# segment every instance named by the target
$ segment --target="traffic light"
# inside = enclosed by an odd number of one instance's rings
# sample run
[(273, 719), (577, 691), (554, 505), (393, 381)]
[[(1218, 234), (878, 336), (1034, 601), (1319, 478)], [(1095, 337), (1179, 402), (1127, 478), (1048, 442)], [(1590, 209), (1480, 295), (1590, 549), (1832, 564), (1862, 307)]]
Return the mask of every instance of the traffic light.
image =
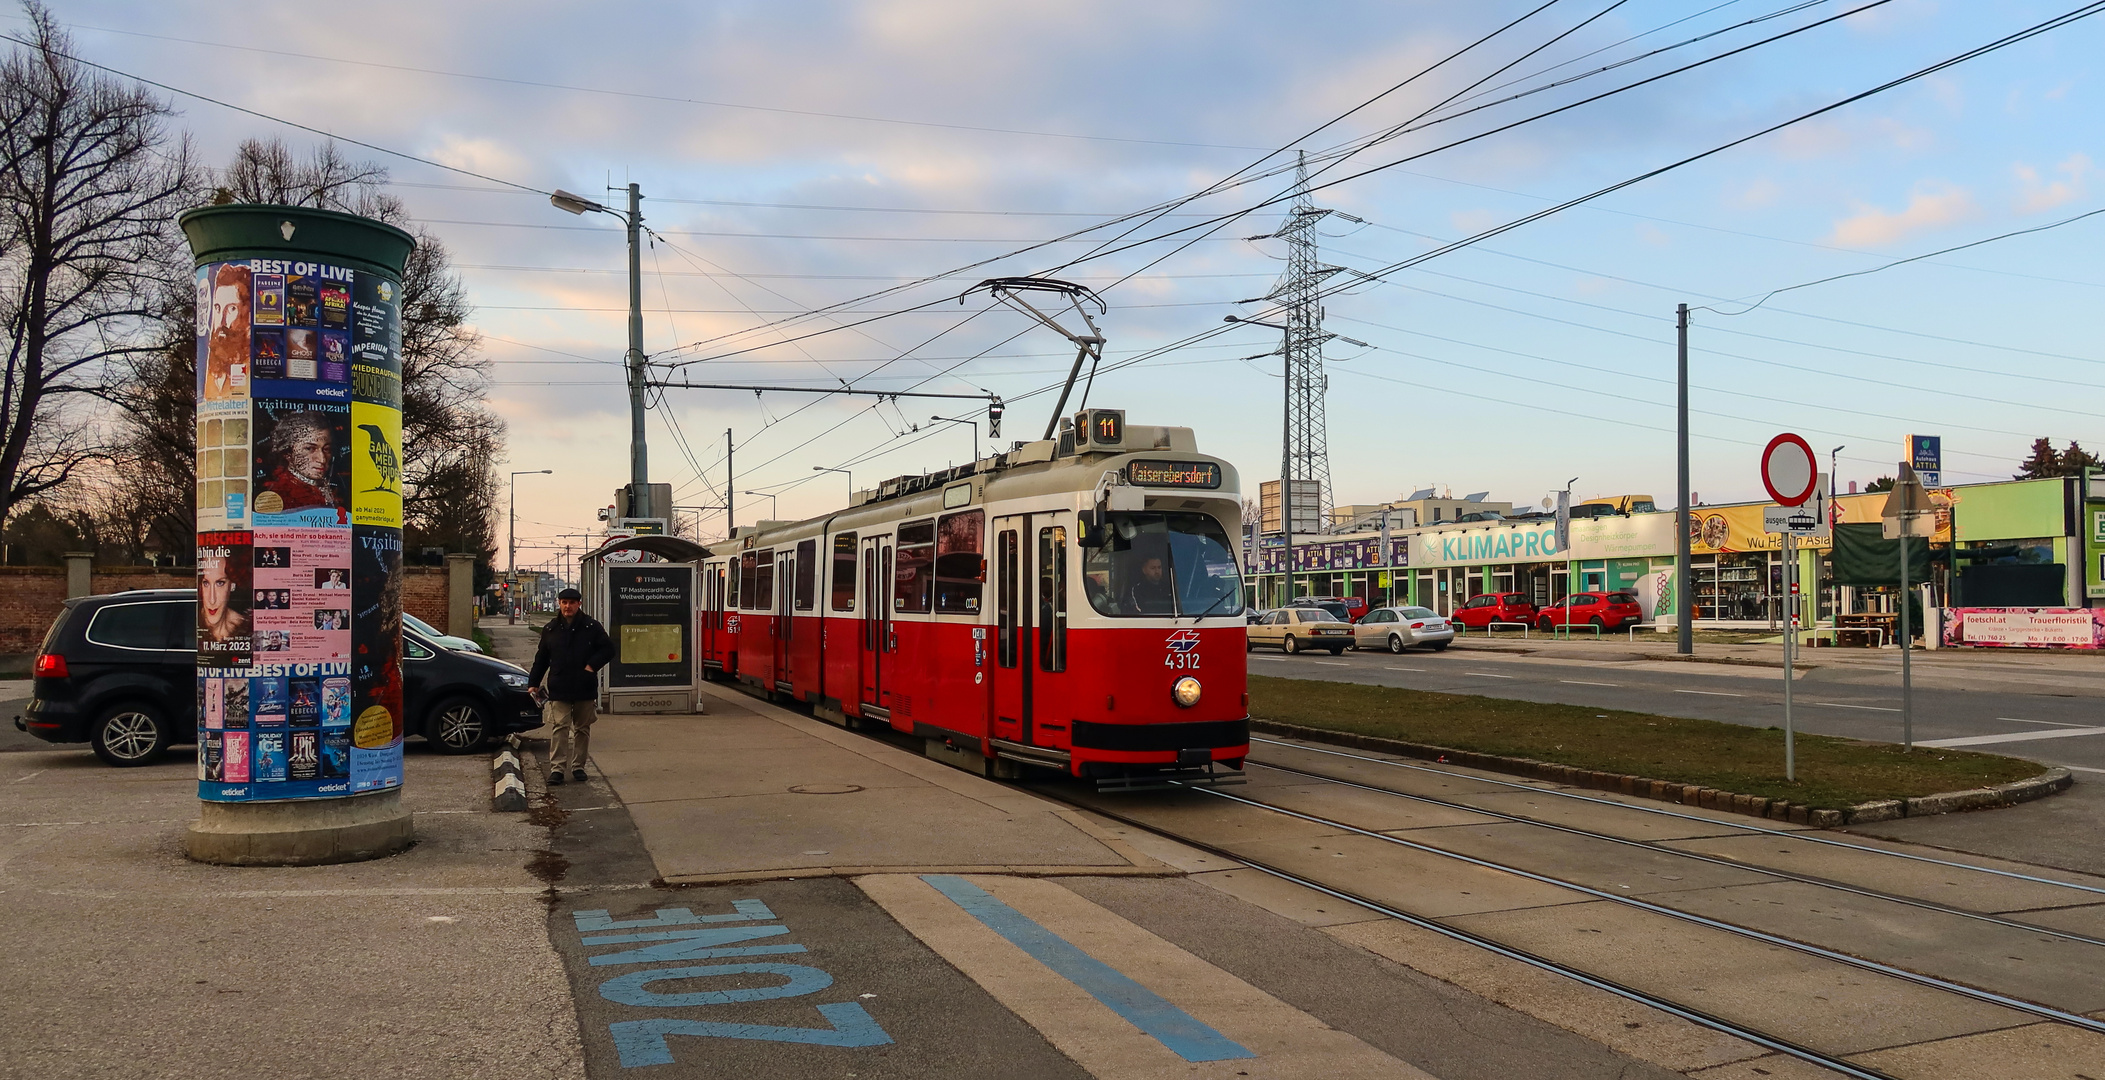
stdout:
[(998, 440), (1001, 434), (1000, 427), (1004, 407), (1002, 402), (997, 398), (988, 405), (989, 440)]

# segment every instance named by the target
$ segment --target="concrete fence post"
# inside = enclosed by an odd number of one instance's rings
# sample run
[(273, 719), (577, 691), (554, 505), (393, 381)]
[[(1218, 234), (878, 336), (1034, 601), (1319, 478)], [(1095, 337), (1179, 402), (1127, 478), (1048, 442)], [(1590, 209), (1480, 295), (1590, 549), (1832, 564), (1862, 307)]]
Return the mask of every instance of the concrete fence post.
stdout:
[(447, 554), (446, 561), (448, 575), (447, 590), (447, 634), (463, 638), (472, 638), (475, 624), (474, 554)]
[(66, 567), (66, 595), (67, 599), (93, 595), (93, 560), (94, 556), (92, 552), (65, 552), (64, 556)]

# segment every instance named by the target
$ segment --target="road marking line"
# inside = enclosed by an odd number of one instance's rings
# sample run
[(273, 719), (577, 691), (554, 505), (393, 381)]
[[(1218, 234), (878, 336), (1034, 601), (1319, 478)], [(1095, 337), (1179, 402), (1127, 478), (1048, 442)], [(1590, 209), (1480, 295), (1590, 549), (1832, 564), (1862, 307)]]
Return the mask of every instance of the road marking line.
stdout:
[(2056, 767), (2058, 767), (2081, 772), (2105, 775), (2105, 769), (2068, 765), (2061, 765)]
[(19, 783), (27, 781), (41, 775), (44, 770), (39, 770), (24, 775), (15, 779), (10, 783)]
[(1098, 1080), (1137, 1080), (1229, 1076), (1236, 1068), (1267, 1077), (1317, 1076), (1339, 1080), (1434, 1080), (1427, 1074), (1327, 1024), (1048, 879), (974, 874), (965, 879), (1054, 937), (1093, 957), (1116, 958), (1118, 973), (1255, 1055), (1255, 1061), (1197, 1068), (1078, 985), (1037, 960), (916, 874), (878, 874), (854, 879), (854, 884), (887, 914)]
[(2096, 735), (2105, 734), (2105, 727), (2088, 727), (2045, 731), (2033, 731), (1922, 741), (1916, 743), (1920, 746), (1949, 748)]
[(1253, 1053), (1098, 959), (1091, 956), (961, 876), (931, 874), (920, 878), (1009, 942), (1077, 986), (1190, 1063), (1253, 1058)]
[(1252, 659), (1262, 660), (1268, 662), (1285, 662), (1285, 658), (1281, 657), (1265, 656), (1253, 656)]
[(1385, 666), (1383, 670), (1423, 673), (1426, 669), (1392, 666)]
[(1710, 696), (1744, 697), (1745, 695), (1737, 693), (1719, 692), (1680, 689), (1676, 689), (1672, 691), (1676, 693)]
[(1517, 678), (1514, 676), (1490, 673), (1476, 672), (1464, 672), (1463, 674), (1471, 676), (1505, 679), (1510, 679)]
[(2089, 725), (2060, 722), (2032, 720), (2017, 718), (1999, 717), (1995, 719), (2001, 721), (2071, 728), (2085, 727)]
[(1559, 680), (1560, 683), (1568, 685), (1576, 685), (1606, 687), (1614, 687), (1620, 685), (1615, 683), (1582, 681), (1572, 680)]
[(1818, 706), (1872, 711), (1893, 712), (1900, 712), (1898, 708), (1880, 707), (1842, 703), (1820, 702), (1811, 702), (1810, 704)]
[(1325, 666), (1352, 666), (1349, 662), (1337, 661), (1313, 661), (1314, 664)]

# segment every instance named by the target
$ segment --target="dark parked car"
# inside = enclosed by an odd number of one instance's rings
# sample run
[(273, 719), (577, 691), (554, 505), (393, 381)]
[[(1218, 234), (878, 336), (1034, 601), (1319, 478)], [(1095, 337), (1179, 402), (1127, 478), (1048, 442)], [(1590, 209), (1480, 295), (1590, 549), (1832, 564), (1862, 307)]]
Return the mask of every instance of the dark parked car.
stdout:
[[(198, 692), (195, 671), (197, 609), (193, 590), (144, 590), (69, 599), (45, 636), (35, 662), (32, 698), (16, 728), (53, 743), (88, 742), (105, 762), (118, 766), (144, 765), (161, 757), (172, 743), (196, 741)], [(449, 650), (405, 627), (403, 634), (405, 732), (421, 735), (442, 753), (466, 753), (507, 734), (541, 726), (541, 712), (526, 692), (526, 671), (491, 657)]]

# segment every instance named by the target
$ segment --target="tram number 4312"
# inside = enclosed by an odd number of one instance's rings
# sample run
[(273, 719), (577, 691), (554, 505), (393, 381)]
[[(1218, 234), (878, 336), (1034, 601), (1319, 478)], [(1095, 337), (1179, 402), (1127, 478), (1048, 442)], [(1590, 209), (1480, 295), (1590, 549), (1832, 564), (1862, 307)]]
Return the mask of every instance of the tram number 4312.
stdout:
[(1196, 630), (1186, 629), (1172, 632), (1167, 638), (1164, 666), (1174, 670), (1191, 670), (1200, 668), (1200, 656), (1198, 650), (1200, 636)]
[[(661, 908), (640, 919), (614, 921), (605, 909), (572, 913), (584, 946), (626, 945), (631, 947), (587, 958), (592, 967), (805, 953), (805, 946), (778, 940), (789, 932), (761, 900), (740, 899), (729, 913), (697, 916), (689, 908)], [(616, 975), (598, 986), (599, 996), (617, 1004), (652, 1009), (718, 1005), (805, 996), (832, 986), (832, 975), (808, 964), (735, 962), (644, 968)], [(659, 1016), (611, 1023), (609, 1032), (624, 1068), (674, 1063), (667, 1036), (712, 1037), (838, 1047), (865, 1047), (889, 1044), (893, 1041), (858, 1002), (816, 1004), (816, 1011), (829, 1027), (805, 1028)], [(709, 989), (709, 980), (729, 976), (783, 978), (781, 985)], [(653, 984), (685, 984), (685, 992), (661, 992)]]

